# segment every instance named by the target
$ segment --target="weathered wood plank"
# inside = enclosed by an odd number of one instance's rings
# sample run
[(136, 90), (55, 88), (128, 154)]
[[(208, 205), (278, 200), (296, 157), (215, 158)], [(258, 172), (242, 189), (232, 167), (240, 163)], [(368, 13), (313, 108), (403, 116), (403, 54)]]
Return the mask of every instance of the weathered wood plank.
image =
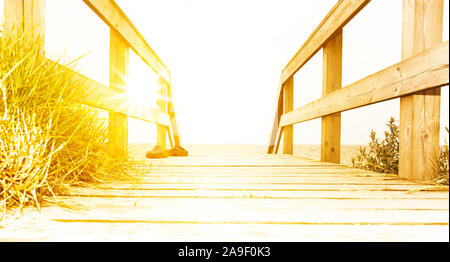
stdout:
[(0, 236), (0, 241), (51, 241), (55, 242), (68, 241), (122, 241), (189, 242), (193, 241), (206, 242), (271, 242), (275, 241), (284, 242), (295, 242), (328, 241), (333, 242), (352, 241), (375, 242), (384, 241), (391, 242), (430, 241), (449, 242), (449, 227), (437, 225), (360, 225), (356, 224), (344, 225), (308, 224), (298, 225), (292, 224), (288, 225), (266, 224), (219, 224), (179, 223), (166, 223), (159, 221), (134, 222), (130, 221), (103, 223), (99, 221), (89, 221), (57, 222), (42, 218), (38, 220), (41, 226), (40, 230), (30, 231), (19, 225), (3, 230)]
[(124, 39), (135, 53), (161, 77), (170, 83), (170, 72), (136, 28), (130, 20), (120, 8), (113, 0), (82, 0), (113, 30), (117, 31)]
[[(293, 110), (294, 96), (294, 86), (293, 77), (290, 77), (283, 85), (283, 114), (285, 114), (292, 111)], [(293, 154), (293, 125), (288, 125), (283, 128), (283, 154)]]
[(369, 0), (339, 0), (336, 4), (310, 36), (305, 42), (300, 49), (294, 56), (283, 70), (281, 74), (281, 83), (283, 83), (300, 69), (310, 58), (314, 56), (333, 35), (340, 30), (371, 1)]
[(181, 142), (179, 130), (176, 117), (176, 114), (173, 101), (172, 92), (172, 87), (170, 83), (168, 86), (167, 94), (168, 92), (168, 113), (170, 120), (170, 128), (171, 132), (170, 132), (173, 137), (173, 144), (177, 146), (181, 146)]
[[(163, 78), (159, 78), (157, 84), (158, 88), (157, 93), (157, 101), (156, 101), (159, 111), (163, 113), (167, 114), (168, 110), (168, 93), (169, 85)], [(161, 125), (157, 125), (157, 135), (156, 139), (157, 143), (161, 148), (165, 150), (167, 147), (167, 143), (166, 139), (168, 134), (170, 135), (168, 126)]]
[(268, 199), (272, 198), (287, 199), (446, 199), (450, 196), (448, 192), (431, 191), (423, 192), (381, 191), (316, 191), (312, 190), (296, 191), (246, 190), (238, 190), (240, 189), (226, 191), (202, 189), (200, 190), (115, 190), (98, 190), (90, 188), (74, 188), (71, 189), (73, 195), (89, 196), (128, 197), (176, 198), (263, 198)]
[[(437, 178), (440, 146), (439, 142), (440, 120), (440, 88), (435, 88), (415, 93), (409, 96), (401, 97), (400, 101), (399, 168), (399, 174), (401, 177), (423, 181)], [(442, 40), (443, 20), (443, 0), (428, 1), (420, 0), (403, 0), (402, 59), (406, 59), (422, 52), (427, 49), (440, 45)], [(448, 53), (446, 56), (448, 62)]]
[(164, 199), (142, 198), (122, 198), (114, 197), (110, 198), (100, 197), (62, 197), (61, 201), (70, 201), (79, 204), (82, 209), (98, 209), (104, 207), (129, 207), (150, 208), (157, 207), (176, 208), (180, 206), (195, 206), (199, 208), (208, 208), (212, 206), (221, 206), (239, 208), (245, 209), (249, 208), (268, 209), (292, 209), (309, 208), (326, 209), (332, 207), (332, 209), (347, 209), (376, 210), (380, 209), (389, 210), (448, 210), (449, 206), (449, 199), (348, 199), (344, 200), (338, 199), (304, 199), (300, 201), (293, 199), (197, 199), (193, 198), (187, 199)]
[[(336, 32), (335, 35), (326, 42), (323, 48), (323, 87), (322, 96), (325, 96), (342, 88), (342, 50), (343, 34), (341, 29)], [(325, 162), (340, 163), (340, 146), (341, 124), (341, 112), (322, 117), (321, 126), (321, 161)]]
[(280, 120), (281, 122), (281, 117), (283, 113), (283, 92), (279, 91), (277, 97), (276, 102), (277, 100), (277, 105), (275, 111), (273, 124), (271, 134), (270, 136), (268, 149), (267, 153), (269, 154), (273, 154), (276, 141), (276, 137), (278, 132), (279, 126)]
[[(280, 185), (376, 185), (380, 186), (385, 185), (407, 185), (416, 186), (420, 188), (425, 186), (409, 181), (383, 177), (341, 176), (319, 176), (315, 175), (279, 176), (260, 176), (248, 176), (244, 175), (240, 176), (224, 176), (210, 175), (196, 175), (188, 176), (184, 174), (168, 175), (170, 174), (161, 174), (159, 175), (144, 176), (136, 186), (150, 184), (171, 184), (210, 185), (269, 185), (273, 186)], [(124, 182), (123, 184), (128, 184)]]
[[(421, 190), (425, 186), (408, 184), (406, 185), (386, 184), (348, 184), (331, 184), (323, 183), (295, 184), (291, 183), (287, 184), (275, 183), (270, 184), (264, 183), (255, 184), (249, 183), (232, 183), (221, 184), (217, 182), (210, 182), (204, 181), (204, 183), (198, 183), (190, 184), (183, 182), (175, 183), (129, 184), (124, 183), (103, 185), (98, 186), (99, 189), (112, 190), (120, 189), (123, 190), (174, 190), (206, 190), (229, 191), (235, 191), (239, 190), (246, 191), (401, 191), (406, 192), (416, 190)], [(448, 192), (448, 190), (443, 190), (443, 192)]]
[(404, 210), (374, 209), (370, 210), (362, 209), (346, 209), (330, 207), (326, 209), (321, 209), (312, 207), (299, 209), (293, 208), (283, 208), (271, 207), (272, 212), (267, 212), (267, 208), (252, 207), (244, 208), (237, 206), (230, 205), (226, 206), (210, 206), (206, 208), (202, 206), (192, 206), (182, 205), (175, 207), (155, 206), (151, 208), (145, 207), (141, 207), (136, 204), (136, 206), (130, 207), (117, 207), (107, 206), (100, 209), (90, 209), (89, 212), (81, 212), (79, 213), (67, 212), (62, 213), (55, 209), (46, 211), (49, 215), (53, 211), (52, 220), (99, 220), (103, 222), (114, 221), (155, 221), (171, 223), (175, 222), (180, 223), (224, 223), (249, 224), (253, 223), (274, 224), (357, 224), (384, 224), (389, 225), (402, 224), (406, 225), (411, 224), (425, 224), (448, 225), (449, 221), (449, 214), (448, 210)]
[[(129, 61), (129, 48), (120, 35), (114, 30), (110, 30), (110, 63), (109, 68), (110, 84), (110, 88), (126, 92), (127, 88)], [(108, 150), (111, 156), (120, 159), (128, 159), (128, 118), (126, 114), (114, 112), (109, 112), (108, 125)]]
[(327, 115), (352, 109), (399, 97), (414, 93), (423, 90), (446, 85), (449, 83), (449, 42), (447, 41), (435, 47), (427, 50), (422, 53), (405, 60), (367, 77), (341, 89), (301, 107), (281, 117), (281, 126), (285, 126), (310, 120)]

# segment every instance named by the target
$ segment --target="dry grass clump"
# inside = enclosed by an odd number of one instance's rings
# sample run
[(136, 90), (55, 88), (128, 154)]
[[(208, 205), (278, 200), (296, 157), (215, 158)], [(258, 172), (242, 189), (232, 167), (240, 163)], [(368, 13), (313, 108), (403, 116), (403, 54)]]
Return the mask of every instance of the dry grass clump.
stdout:
[[(388, 130), (384, 132), (384, 139), (380, 139), (376, 137), (376, 133), (372, 129), (370, 136), (371, 140), (368, 145), (369, 146), (361, 147), (358, 155), (352, 159), (353, 167), (355, 167), (382, 173), (394, 174), (398, 174), (399, 154), (399, 126), (392, 116), (387, 124)], [(447, 185), (449, 184), (449, 150), (447, 142), (441, 149), (438, 163), (434, 164), (437, 171), (438, 169), (439, 176), (436, 182), (440, 184)], [(446, 126), (447, 133), (449, 131)]]
[(76, 97), (81, 95), (82, 83), (76, 83), (70, 80), (73, 73), (47, 61), (42, 53), (43, 47), (29, 34), (20, 34), (14, 36), (0, 37), (0, 199), (0, 209), (3, 214), (10, 208), (31, 205), (39, 206), (45, 201), (56, 201), (56, 195), (64, 192), (68, 186), (86, 183), (107, 181), (126, 177), (123, 171), (124, 162), (109, 157), (106, 151), (107, 135), (107, 128), (104, 122), (92, 109), (74, 102)]

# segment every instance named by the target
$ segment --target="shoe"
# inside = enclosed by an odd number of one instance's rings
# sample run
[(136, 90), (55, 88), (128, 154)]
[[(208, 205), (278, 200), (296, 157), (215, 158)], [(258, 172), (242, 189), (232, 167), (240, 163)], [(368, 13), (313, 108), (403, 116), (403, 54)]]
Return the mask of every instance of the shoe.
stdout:
[(176, 146), (167, 151), (168, 155), (171, 156), (188, 156), (188, 151), (183, 148), (180, 146)]
[(151, 150), (146, 152), (145, 156), (148, 158), (167, 158), (168, 156), (168, 154), (166, 150), (165, 150), (161, 147), (157, 145)]

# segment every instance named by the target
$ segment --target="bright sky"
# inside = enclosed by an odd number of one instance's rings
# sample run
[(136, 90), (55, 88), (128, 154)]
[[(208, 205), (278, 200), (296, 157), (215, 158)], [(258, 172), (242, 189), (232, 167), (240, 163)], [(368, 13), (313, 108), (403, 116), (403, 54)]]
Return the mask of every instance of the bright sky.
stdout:
[[(336, 2), (328, 0), (305, 1), (291, 0), (116, 0), (147, 41), (170, 70), (173, 82), (173, 94), (182, 143), (189, 144), (201, 143), (208, 144), (267, 144), (272, 124), (280, 72)], [(344, 28), (343, 67), (343, 86), (347, 85), (400, 61), (402, 0), (388, 1), (374, 0)], [(106, 85), (108, 81), (109, 30), (81, 0), (46, 0), (46, 50), (49, 57), (57, 57), (64, 52), (69, 60), (85, 54), (79, 63), (80, 72)], [(368, 142), (371, 128), (381, 133), (390, 116), (399, 119), (399, 104), (398, 99), (342, 113), (342, 144), (360, 144)], [(294, 104), (295, 108), (319, 98), (322, 92), (322, 51), (297, 73), (294, 79)], [(130, 59), (129, 87), (132, 92), (140, 94), (155, 108), (156, 75), (133, 53)], [(294, 144), (320, 144), (320, 119), (294, 125)], [(155, 125), (135, 120), (129, 120), (129, 142), (156, 142)], [(442, 91), (441, 108), (441, 126), (449, 126), (448, 119), (449, 92), (447, 86)], [(444, 0), (444, 40), (448, 40), (448, 0)], [(447, 137), (446, 131), (441, 131), (442, 137)]]

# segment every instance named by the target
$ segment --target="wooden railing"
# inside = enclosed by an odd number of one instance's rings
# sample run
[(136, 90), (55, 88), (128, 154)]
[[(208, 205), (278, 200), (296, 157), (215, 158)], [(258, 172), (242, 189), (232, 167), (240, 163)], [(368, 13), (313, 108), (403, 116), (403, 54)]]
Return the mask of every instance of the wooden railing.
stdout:
[[(443, 17), (443, 0), (403, 0), (402, 61), (345, 87), (342, 87), (342, 49), (343, 27), (371, 1), (367, 0), (340, 0), (328, 14), (282, 71), (273, 126), (267, 153), (277, 153), (283, 136), (283, 154), (293, 154), (293, 124), (322, 117), (321, 146), (321, 161), (340, 163), (340, 147), (341, 117), (340, 112), (400, 97), (400, 137), (399, 176), (413, 180), (430, 180), (437, 177), (439, 152), (440, 88), (449, 84), (449, 41), (442, 43)], [(323, 97), (299, 108), (293, 110), (293, 76), (305, 64), (323, 47)]]
[[(157, 144), (165, 148), (167, 143), (166, 139), (167, 135), (171, 145), (180, 145), (180, 139), (176, 123), (175, 113), (172, 101), (171, 80), (170, 72), (114, 0), (83, 0), (86, 5), (96, 13), (110, 28), (110, 79), (108, 87), (101, 84), (78, 73), (73, 72), (73, 81), (82, 85), (78, 102), (109, 111), (109, 151), (114, 157), (127, 159), (128, 133), (128, 126), (127, 117), (131, 117), (157, 124)], [(158, 108), (156, 109), (147, 106), (143, 108), (133, 105), (128, 98), (126, 78), (128, 74), (128, 57), (130, 48), (159, 76), (158, 85), (158, 91), (156, 96)], [(45, 23), (44, 19), (45, 5), (45, 0), (5, 0), (5, 17), (4, 34), (11, 33), (16, 30), (23, 30), (36, 33), (37, 40), (44, 42)], [(62, 70), (71, 70), (62, 66)], [(48, 59), (48, 63), (54, 63)]]

